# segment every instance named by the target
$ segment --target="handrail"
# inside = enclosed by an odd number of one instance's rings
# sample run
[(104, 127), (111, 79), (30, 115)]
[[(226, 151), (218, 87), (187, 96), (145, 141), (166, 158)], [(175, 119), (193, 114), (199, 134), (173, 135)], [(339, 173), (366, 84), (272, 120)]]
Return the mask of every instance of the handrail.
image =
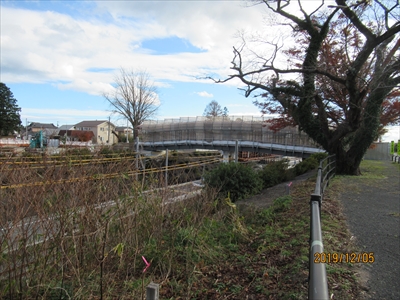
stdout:
[(310, 231), (310, 247), (309, 270), (309, 299), (329, 299), (328, 287), (327, 280), (325, 263), (315, 261), (318, 257), (318, 253), (323, 253), (322, 233), (320, 217), (321, 205), (324, 191), (328, 184), (329, 186), (329, 181), (335, 174), (335, 155), (331, 155), (320, 161), (318, 171), (316, 184), (314, 192), (311, 196), (310, 203), (311, 218)]

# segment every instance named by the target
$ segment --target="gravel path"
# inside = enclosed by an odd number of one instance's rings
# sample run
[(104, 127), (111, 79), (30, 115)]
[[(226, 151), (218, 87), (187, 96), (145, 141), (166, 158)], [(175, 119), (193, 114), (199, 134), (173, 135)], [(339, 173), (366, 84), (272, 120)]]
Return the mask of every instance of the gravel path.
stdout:
[(374, 252), (375, 262), (372, 264), (362, 264), (363, 273), (367, 274), (365, 286), (368, 292), (368, 299), (378, 299), (383, 300), (396, 299), (400, 299), (400, 185), (400, 169), (389, 161), (381, 161), (374, 173), (379, 172), (378, 176), (374, 175), (368, 176), (368, 171), (364, 172), (365, 177), (346, 177), (343, 181), (344, 189), (339, 198), (343, 206), (343, 211), (350, 229), (355, 238), (361, 252)]

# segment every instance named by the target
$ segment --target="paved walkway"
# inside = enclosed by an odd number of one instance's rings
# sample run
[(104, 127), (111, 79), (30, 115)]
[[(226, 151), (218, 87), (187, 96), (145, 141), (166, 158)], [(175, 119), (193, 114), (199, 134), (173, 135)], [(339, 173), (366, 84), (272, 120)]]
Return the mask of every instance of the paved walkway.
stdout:
[(378, 161), (374, 169), (373, 174), (365, 170), (362, 177), (346, 177), (343, 181), (345, 188), (341, 194), (340, 199), (343, 205), (344, 211), (350, 230), (355, 237), (358, 245), (361, 252), (374, 252), (375, 261), (372, 265), (366, 264), (361, 267), (368, 271), (369, 275), (366, 284), (368, 291), (368, 299), (378, 299), (383, 300), (396, 299), (400, 299), (400, 169), (389, 161)]

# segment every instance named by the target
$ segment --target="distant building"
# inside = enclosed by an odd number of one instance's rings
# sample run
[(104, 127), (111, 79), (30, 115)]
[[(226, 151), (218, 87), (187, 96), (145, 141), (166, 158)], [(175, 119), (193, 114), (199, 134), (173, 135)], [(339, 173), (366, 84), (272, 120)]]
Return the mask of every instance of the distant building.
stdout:
[(59, 126), (58, 129), (61, 130), (74, 130), (75, 128), (75, 126), (73, 125), (61, 125), (63, 126)]
[(31, 130), (33, 132), (39, 132), (41, 130), (47, 129), (54, 130), (58, 129), (54, 124), (50, 123), (43, 123), (33, 122), (29, 125), (27, 126), (28, 130)]
[(23, 132), (22, 133), (23, 136), (32, 136), (41, 131), (42, 131), (44, 136), (49, 137), (51, 137), (57, 135), (58, 131), (58, 129), (54, 124), (50, 123), (45, 123), (31, 122), (27, 127), (27, 131)]
[(75, 124), (75, 131), (92, 131), (94, 135), (93, 138), (93, 142), (99, 144), (113, 144), (118, 142), (117, 134), (114, 134), (116, 126), (110, 122), (106, 120), (102, 120), (98, 121), (83, 121), (79, 123)]
[(115, 133), (116, 131), (117, 135), (121, 137), (121, 136), (125, 136), (125, 138), (128, 134), (128, 137), (132, 137), (133, 135), (133, 129), (128, 127), (120, 126), (119, 126), (115, 128)]
[(60, 139), (64, 139), (64, 137), (66, 141), (75, 141), (86, 142), (93, 141), (94, 137), (94, 133), (92, 131), (74, 130), (60, 130), (59, 133)]

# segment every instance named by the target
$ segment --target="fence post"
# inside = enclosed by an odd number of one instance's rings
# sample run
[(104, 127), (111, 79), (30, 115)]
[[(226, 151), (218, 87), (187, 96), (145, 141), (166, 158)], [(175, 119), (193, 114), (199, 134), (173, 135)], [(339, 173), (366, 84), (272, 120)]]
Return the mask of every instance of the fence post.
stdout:
[(292, 182), (290, 182), (290, 183), (285, 185), (285, 190), (287, 195), (290, 195), (290, 188), (292, 184)]
[(146, 288), (146, 300), (159, 300), (159, 284), (157, 284), (153, 282), (151, 282)]

